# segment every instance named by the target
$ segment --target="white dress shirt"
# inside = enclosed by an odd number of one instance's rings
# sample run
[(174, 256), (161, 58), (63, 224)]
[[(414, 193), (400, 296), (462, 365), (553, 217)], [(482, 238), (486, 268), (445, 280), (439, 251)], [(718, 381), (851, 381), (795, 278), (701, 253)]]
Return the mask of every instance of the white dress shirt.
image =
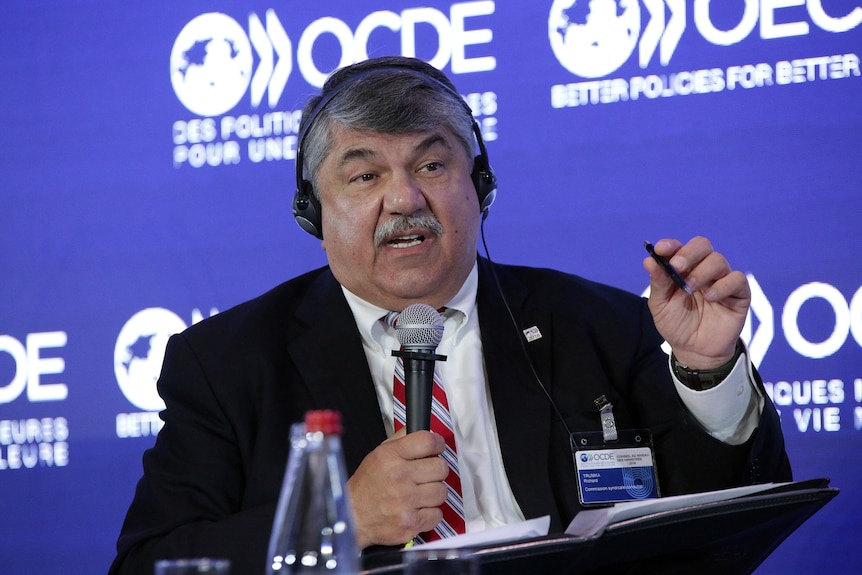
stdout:
[[(446, 306), (443, 337), (435, 353), (447, 356), (447, 361), (437, 361), (435, 367), (445, 388), (453, 422), (460, 469), (467, 532), (473, 532), (521, 521), (525, 519), (514, 497), (505, 472), (484, 362), (476, 300), (479, 269), (475, 266), (459, 292)], [(747, 354), (743, 354), (731, 374), (721, 384), (707, 391), (697, 392), (686, 387), (674, 377), (678, 393), (695, 418), (716, 438), (729, 443), (743, 443), (758, 424), (761, 401), (752, 401), (754, 387), (751, 383)], [(359, 329), (364, 350), (375, 386), (382, 419), (388, 436), (394, 434), (392, 386), (396, 358), (390, 353), (400, 348), (395, 332), (380, 319), (389, 311), (369, 303), (342, 287)]]

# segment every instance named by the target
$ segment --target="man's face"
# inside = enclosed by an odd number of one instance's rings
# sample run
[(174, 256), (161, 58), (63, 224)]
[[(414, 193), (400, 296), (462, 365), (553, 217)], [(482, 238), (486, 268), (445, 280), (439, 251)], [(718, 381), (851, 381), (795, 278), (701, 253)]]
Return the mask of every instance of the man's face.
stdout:
[[(320, 167), (318, 177), (324, 239), (322, 244), (335, 277), (349, 290), (366, 300), (386, 309), (398, 311), (413, 303), (423, 303), (436, 307), (444, 305), (456, 294), (475, 263), (478, 232), (480, 220), (477, 195), (470, 176), (472, 166), (462, 146), (447, 128), (405, 135), (396, 135), (354, 130), (336, 126), (332, 148)], [(440, 222), (442, 233), (435, 232), (430, 223), (396, 226), (408, 216), (430, 217)]]

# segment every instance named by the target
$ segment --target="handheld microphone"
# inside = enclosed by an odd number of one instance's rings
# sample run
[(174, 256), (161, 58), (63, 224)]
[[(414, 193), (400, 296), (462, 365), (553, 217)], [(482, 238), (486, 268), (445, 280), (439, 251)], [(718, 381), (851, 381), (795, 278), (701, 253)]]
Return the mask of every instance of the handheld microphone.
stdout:
[(404, 309), (395, 321), (396, 335), (402, 347), (400, 351), (392, 351), (392, 356), (401, 357), (404, 365), (406, 424), (408, 434), (419, 429), (430, 430), (434, 366), (436, 360), (445, 361), (447, 357), (435, 354), (436, 349), (442, 339), (444, 327), (443, 318), (437, 310), (426, 304), (413, 304)]

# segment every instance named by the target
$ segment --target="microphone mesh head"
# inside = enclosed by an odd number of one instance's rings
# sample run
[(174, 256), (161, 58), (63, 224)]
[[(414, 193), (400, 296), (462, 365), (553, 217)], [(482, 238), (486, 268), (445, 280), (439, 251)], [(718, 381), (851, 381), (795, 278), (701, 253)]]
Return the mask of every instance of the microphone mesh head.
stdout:
[(401, 345), (406, 348), (426, 348), (435, 349), (442, 339), (444, 327), (442, 315), (434, 308), (426, 304), (413, 304), (404, 309), (399, 316), (396, 325), (396, 335)]

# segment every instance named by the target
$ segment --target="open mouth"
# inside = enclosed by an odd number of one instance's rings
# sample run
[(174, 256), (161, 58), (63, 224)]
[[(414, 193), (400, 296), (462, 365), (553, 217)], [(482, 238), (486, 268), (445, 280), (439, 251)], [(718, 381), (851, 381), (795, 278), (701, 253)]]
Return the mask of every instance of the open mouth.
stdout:
[(425, 240), (425, 236), (420, 234), (414, 234), (410, 235), (394, 237), (387, 242), (392, 247), (399, 249), (412, 247), (420, 244)]
[(409, 216), (397, 215), (385, 221), (378, 226), (374, 234), (375, 244), (379, 247), (387, 246), (396, 249), (406, 249), (419, 246), (427, 241), (431, 241), (442, 236), (444, 231), (442, 225), (432, 213), (421, 213)]

